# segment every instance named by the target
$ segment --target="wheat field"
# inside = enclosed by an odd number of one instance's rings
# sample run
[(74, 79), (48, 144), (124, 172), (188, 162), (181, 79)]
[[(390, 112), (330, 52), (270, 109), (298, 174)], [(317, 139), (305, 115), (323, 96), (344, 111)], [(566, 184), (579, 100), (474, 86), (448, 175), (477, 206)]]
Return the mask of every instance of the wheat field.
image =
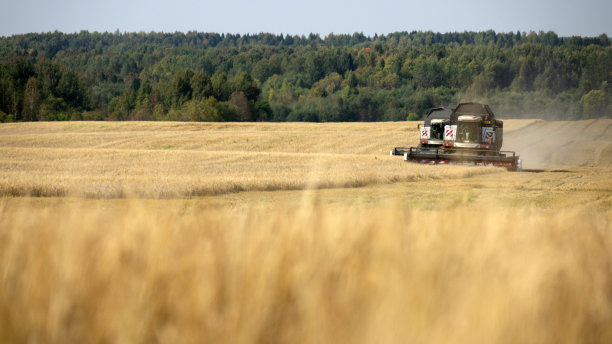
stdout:
[(256, 190), (278, 190), (361, 186), (371, 184), (430, 178), (461, 177), (486, 171), (462, 168), (433, 168), (426, 166), (414, 166), (407, 170), (402, 160), (388, 155), (393, 142), (404, 142), (408, 136), (415, 136), (417, 126), (408, 124), (375, 126), (340, 124), (241, 124), (125, 123), (94, 123), (74, 124), (42, 123), (27, 125), (7, 125), (0, 128), (0, 194), (11, 196), (72, 196), (98, 198), (136, 197), (159, 198), (180, 198)]
[[(389, 148), (416, 144), (416, 122), (333, 124), (67, 123), (25, 123), (0, 125), (0, 336), (5, 343), (575, 343), (612, 343), (612, 148), (611, 120), (552, 122), (507, 120), (504, 147), (519, 147), (527, 172), (513, 173), (493, 167), (429, 166), (408, 163), (388, 155)], [(581, 135), (562, 135), (567, 130)]]

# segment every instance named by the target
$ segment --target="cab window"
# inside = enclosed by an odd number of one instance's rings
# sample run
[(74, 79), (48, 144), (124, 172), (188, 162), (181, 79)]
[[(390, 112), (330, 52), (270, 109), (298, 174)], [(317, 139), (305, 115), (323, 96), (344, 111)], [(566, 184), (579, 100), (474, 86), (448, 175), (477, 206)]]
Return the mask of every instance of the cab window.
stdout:
[(443, 138), (444, 128), (444, 124), (442, 123), (431, 124), (430, 137), (431, 139), (436, 140), (442, 140)]
[(464, 142), (479, 142), (480, 140), (479, 136), (480, 136), (479, 126), (479, 122), (459, 122), (457, 130), (457, 141)]

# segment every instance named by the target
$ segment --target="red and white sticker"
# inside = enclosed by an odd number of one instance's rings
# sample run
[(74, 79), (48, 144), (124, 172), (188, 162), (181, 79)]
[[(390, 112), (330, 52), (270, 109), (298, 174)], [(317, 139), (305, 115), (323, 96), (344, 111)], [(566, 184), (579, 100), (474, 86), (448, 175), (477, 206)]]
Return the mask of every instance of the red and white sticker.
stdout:
[(445, 126), (444, 135), (444, 140), (447, 141), (452, 141), (456, 140), (456, 125), (447, 125)]
[(429, 139), (429, 132), (430, 128), (428, 127), (422, 127), (421, 130), (420, 135), (421, 139)]

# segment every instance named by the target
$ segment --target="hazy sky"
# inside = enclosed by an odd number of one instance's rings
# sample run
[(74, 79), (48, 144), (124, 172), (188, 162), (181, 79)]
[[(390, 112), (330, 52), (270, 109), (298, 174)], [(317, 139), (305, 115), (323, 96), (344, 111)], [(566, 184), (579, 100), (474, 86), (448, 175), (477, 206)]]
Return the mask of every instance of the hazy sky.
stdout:
[(148, 0), (0, 0), (0, 35), (5, 36), (22, 33), (55, 31), (76, 32), (83, 30), (94, 31), (157, 32), (193, 31), (246, 34), (264, 32), (298, 34), (318, 33), (324, 36), (329, 33), (347, 33), (362, 32), (367, 35), (416, 30), (441, 32), (494, 30), (498, 32), (519, 31), (554, 31), (561, 36), (597, 36), (603, 33), (612, 36), (612, 0), (585, 0), (579, 1), (557, 0), (468, 0), (464, 1), (442, 0), (368, 0), (316, 0), (300, 1), (266, 0), (218, 0), (214, 1), (178, 0), (170, 1)]

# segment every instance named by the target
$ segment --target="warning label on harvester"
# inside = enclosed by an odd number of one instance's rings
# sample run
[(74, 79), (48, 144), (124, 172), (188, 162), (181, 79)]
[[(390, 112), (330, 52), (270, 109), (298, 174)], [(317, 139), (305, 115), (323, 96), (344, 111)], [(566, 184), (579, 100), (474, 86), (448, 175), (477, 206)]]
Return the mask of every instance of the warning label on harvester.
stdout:
[(423, 139), (429, 139), (430, 137), (429, 131), (430, 133), (430, 127), (424, 127), (422, 128), (420, 134), (421, 132), (420, 138)]
[(446, 125), (445, 127), (444, 136), (444, 140), (453, 141), (456, 139), (456, 125)]
[(482, 130), (483, 130), (482, 137), (482, 142), (490, 144), (495, 142), (495, 133), (492, 127), (483, 127)]

